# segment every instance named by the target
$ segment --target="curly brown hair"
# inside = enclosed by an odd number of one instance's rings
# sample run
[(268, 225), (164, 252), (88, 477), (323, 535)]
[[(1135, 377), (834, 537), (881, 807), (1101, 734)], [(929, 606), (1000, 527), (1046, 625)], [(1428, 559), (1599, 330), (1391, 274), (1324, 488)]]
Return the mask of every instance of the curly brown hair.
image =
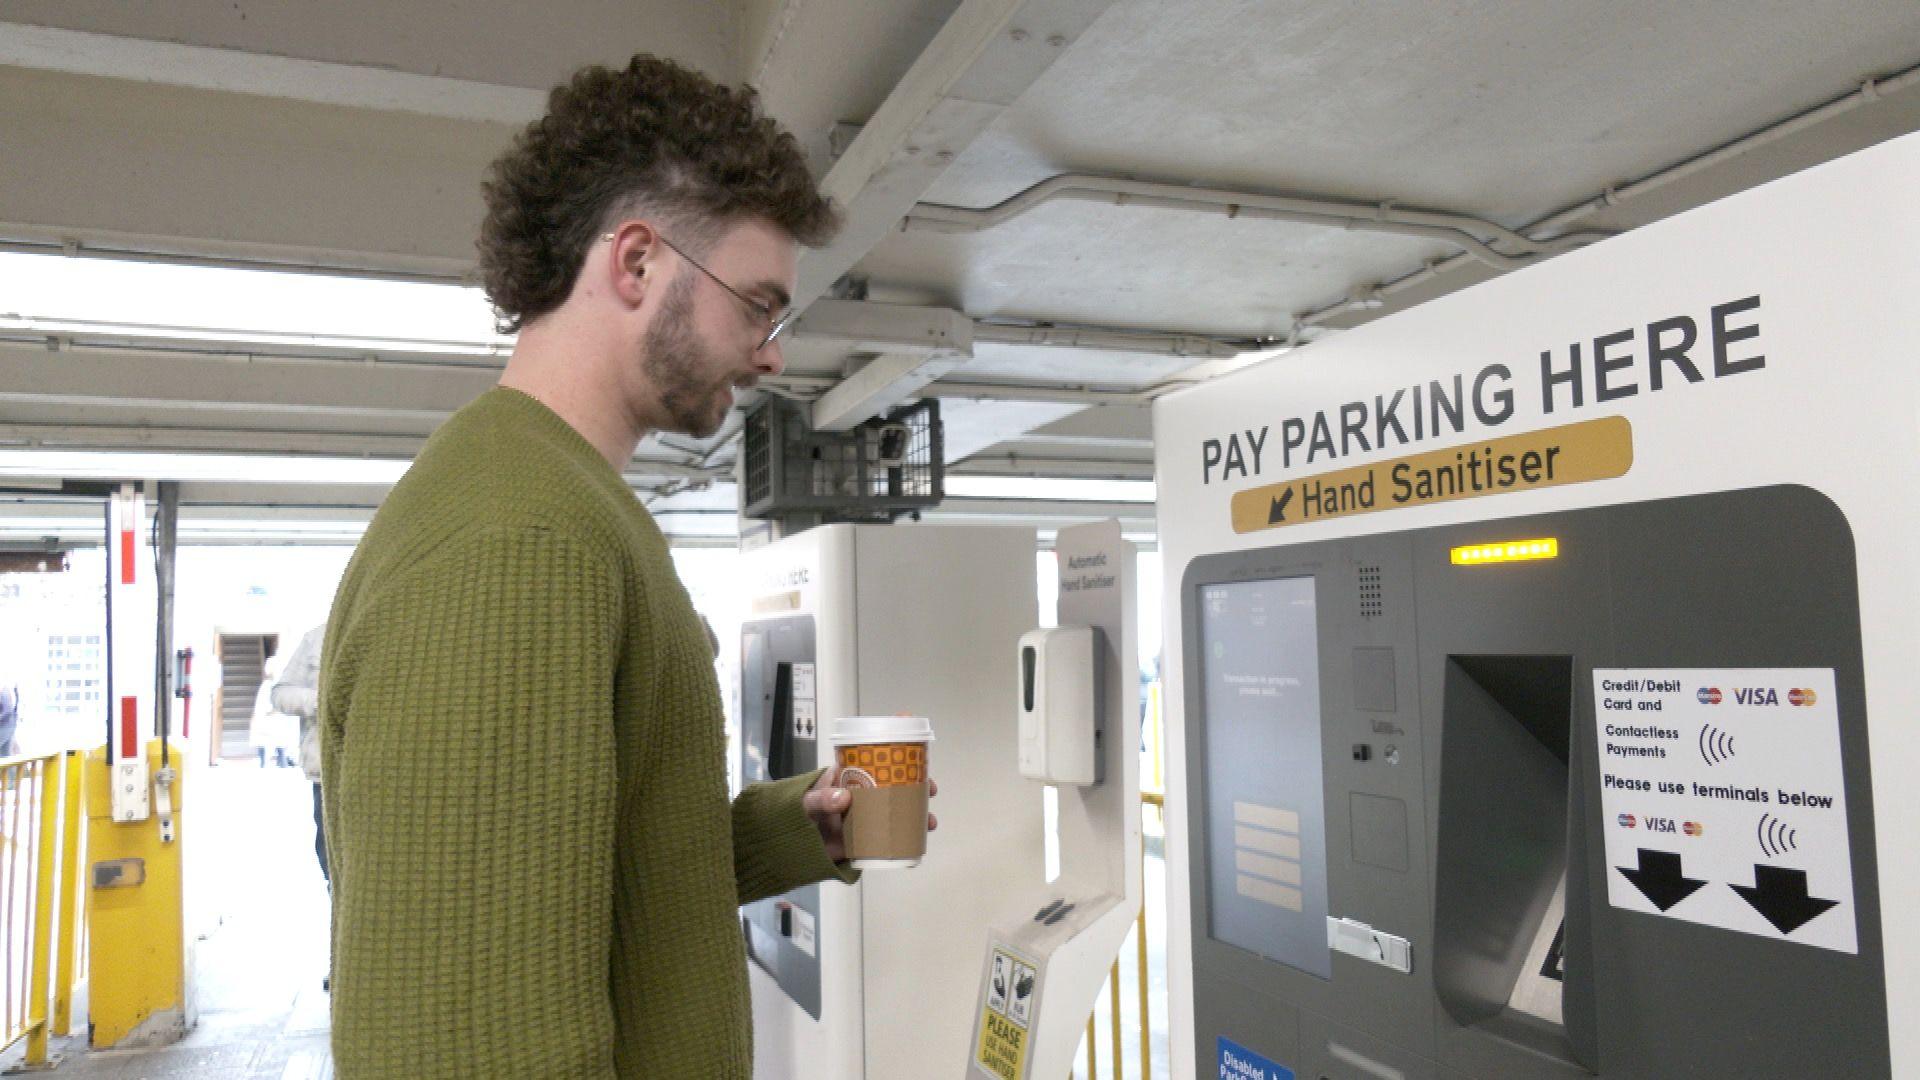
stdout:
[(530, 320), (555, 310), (570, 294), (589, 246), (618, 215), (645, 214), (673, 226), (674, 242), (702, 253), (726, 226), (757, 217), (772, 223), (810, 247), (826, 243), (838, 228), (838, 213), (818, 191), (796, 140), (761, 113), (752, 87), (727, 87), (667, 59), (637, 53), (623, 70), (588, 66), (551, 92), (547, 114), (524, 130), (509, 151), (495, 161), (483, 189), (487, 210), (478, 241), (481, 276), (503, 332), (516, 332)]

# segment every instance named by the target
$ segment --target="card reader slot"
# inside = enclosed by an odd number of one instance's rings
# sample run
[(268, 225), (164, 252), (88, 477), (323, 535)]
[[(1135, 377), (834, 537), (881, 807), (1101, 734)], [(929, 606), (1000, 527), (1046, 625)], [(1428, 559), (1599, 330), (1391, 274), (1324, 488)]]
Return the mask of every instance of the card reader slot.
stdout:
[(776, 664), (773, 700), (769, 716), (768, 749), (768, 771), (772, 780), (781, 780), (795, 775), (794, 746), (793, 662), (781, 661)]

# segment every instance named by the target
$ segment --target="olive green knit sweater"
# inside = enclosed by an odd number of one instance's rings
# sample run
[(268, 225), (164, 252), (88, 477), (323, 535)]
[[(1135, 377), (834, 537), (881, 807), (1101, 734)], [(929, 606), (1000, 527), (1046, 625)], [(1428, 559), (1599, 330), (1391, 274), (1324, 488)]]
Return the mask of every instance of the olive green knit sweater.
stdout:
[(333, 886), (333, 1052), (340, 1077), (745, 1078), (751, 1074), (750, 1006), (737, 904), (838, 875), (799, 800), (813, 776), (752, 788), (728, 804), (723, 719), (708, 640), (652, 519), (598, 451), (555, 414), (519, 391), (494, 388), (443, 425), (379, 511), (346, 572), (329, 619), (321, 684), (323, 787)]

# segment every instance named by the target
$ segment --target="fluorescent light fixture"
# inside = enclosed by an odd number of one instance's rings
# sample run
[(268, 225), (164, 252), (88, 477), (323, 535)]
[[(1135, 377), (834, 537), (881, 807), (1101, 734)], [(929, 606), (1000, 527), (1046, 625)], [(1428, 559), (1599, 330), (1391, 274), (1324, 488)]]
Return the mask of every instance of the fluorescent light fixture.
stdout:
[(492, 312), (482, 290), (471, 286), (395, 281), (339, 275), (198, 266), (87, 257), (0, 253), (0, 328), (30, 333), (91, 333), (133, 338), (143, 337), (424, 350), (504, 355), (514, 339), (494, 333)]
[(0, 477), (60, 477), (76, 479), (143, 479), (210, 482), (305, 483), (391, 485), (403, 475), (411, 461), (313, 456), (178, 454), (123, 452), (41, 451), (0, 451)]
[(949, 476), (944, 477), (946, 495), (959, 497), (1059, 501), (1095, 501), (1152, 504), (1156, 498), (1153, 481), (1042, 477)]

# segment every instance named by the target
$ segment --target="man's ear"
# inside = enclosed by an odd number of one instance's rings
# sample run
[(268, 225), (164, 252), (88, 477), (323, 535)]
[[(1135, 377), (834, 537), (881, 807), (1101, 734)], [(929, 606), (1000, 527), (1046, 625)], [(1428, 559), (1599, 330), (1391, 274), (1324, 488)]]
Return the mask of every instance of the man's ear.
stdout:
[(630, 308), (638, 308), (644, 300), (660, 267), (658, 255), (661, 245), (654, 229), (643, 221), (626, 221), (616, 228), (607, 244), (610, 250), (605, 270), (609, 292)]

